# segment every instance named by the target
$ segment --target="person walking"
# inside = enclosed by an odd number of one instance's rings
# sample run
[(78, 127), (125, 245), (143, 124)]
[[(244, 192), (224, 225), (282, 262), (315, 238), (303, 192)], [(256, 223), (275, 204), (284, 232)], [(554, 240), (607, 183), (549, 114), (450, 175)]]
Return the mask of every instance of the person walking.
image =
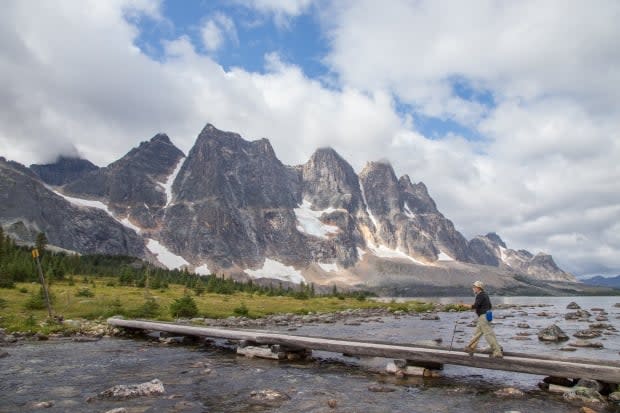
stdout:
[(471, 306), (478, 316), (474, 334), (469, 343), (464, 350), (472, 356), (482, 335), (490, 346), (492, 351), (491, 358), (503, 358), (502, 349), (498, 343), (492, 327), (487, 318), (487, 311), (491, 311), (492, 307), (489, 296), (484, 289), (484, 284), (480, 281), (475, 281), (472, 286), (472, 288), (475, 294), (475, 302)]

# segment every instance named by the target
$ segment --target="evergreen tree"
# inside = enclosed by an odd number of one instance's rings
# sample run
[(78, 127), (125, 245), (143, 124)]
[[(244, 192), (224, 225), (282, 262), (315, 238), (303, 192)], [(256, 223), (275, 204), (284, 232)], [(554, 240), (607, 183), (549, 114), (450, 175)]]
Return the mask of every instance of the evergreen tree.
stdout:
[(37, 234), (35, 242), (35, 246), (39, 252), (40, 255), (42, 256), (48, 244), (48, 240), (45, 234), (46, 233), (41, 232)]

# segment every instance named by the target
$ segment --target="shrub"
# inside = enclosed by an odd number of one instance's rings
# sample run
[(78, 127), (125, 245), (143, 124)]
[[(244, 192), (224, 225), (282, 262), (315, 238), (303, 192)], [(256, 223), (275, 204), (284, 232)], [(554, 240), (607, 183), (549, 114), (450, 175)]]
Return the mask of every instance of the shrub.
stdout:
[(4, 278), (0, 278), (0, 288), (10, 289), (15, 288), (15, 286), (14, 282), (10, 279)]
[[(30, 298), (25, 302), (25, 308), (31, 310), (41, 310), (46, 308), (45, 295), (44, 291), (42, 287), (40, 287), (38, 293), (32, 293)], [(50, 302), (54, 301), (53, 294), (49, 293)]]
[(233, 309), (234, 314), (241, 316), (248, 316), (249, 312), (249, 310), (243, 301), (238, 307), (237, 307)]
[(137, 310), (133, 312), (133, 316), (140, 318), (152, 318), (156, 317), (159, 313), (160, 309), (160, 305), (157, 303), (153, 297), (148, 297), (142, 305)]
[(95, 294), (89, 289), (90, 288), (85, 287), (78, 290), (75, 295), (77, 297), (94, 297)]
[(186, 293), (184, 296), (180, 298), (175, 300), (170, 306), (170, 314), (176, 318), (182, 317), (185, 318), (195, 317), (198, 313), (198, 309), (196, 304), (193, 298)]

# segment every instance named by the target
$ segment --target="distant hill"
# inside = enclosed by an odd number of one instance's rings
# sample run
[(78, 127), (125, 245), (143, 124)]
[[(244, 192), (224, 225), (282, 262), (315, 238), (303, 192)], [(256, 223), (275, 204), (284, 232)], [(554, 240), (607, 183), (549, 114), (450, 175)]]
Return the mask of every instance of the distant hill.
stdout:
[(597, 276), (587, 279), (583, 279), (581, 280), (584, 284), (598, 286), (602, 286), (620, 289), (620, 275), (613, 277), (609, 277)]

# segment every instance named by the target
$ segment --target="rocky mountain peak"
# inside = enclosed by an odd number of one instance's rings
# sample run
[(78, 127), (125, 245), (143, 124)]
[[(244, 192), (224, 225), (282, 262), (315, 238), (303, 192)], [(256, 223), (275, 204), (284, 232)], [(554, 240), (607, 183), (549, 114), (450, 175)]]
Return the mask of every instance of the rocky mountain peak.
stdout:
[(418, 214), (439, 213), (435, 203), (428, 193), (426, 186), (421, 182), (413, 185), (408, 175), (403, 175), (399, 180), (398, 184), (401, 192), (404, 204), (403, 207), (408, 209), (413, 213)]
[(298, 203), (296, 192), (291, 190), (291, 185), (298, 180), (297, 176), (277, 159), (269, 141), (265, 139), (250, 142), (245, 140), (238, 134), (219, 130), (209, 123), (199, 135), (176, 179), (173, 188), (178, 200), (191, 202), (211, 198), (229, 206), (237, 208), (249, 205), (278, 206), (294, 207)]
[(72, 182), (90, 172), (95, 171), (99, 168), (88, 160), (72, 157), (59, 156), (53, 164), (34, 164), (30, 165), (30, 169), (38, 175), (42, 181), (50, 185), (61, 186), (67, 183)]
[(170, 145), (173, 145), (168, 135), (164, 133), (158, 133), (149, 141), (152, 143), (158, 143)]
[(325, 209), (329, 207), (338, 208), (343, 208), (351, 212), (358, 210), (363, 202), (357, 176), (351, 166), (333, 148), (319, 148), (301, 168), (303, 187), (303, 199), (308, 199), (316, 208)]
[(359, 175), (360, 181), (362, 185), (368, 207), (371, 213), (380, 216), (387, 216), (392, 214), (401, 212), (401, 206), (400, 193), (397, 179), (393, 169), (390, 163), (381, 161), (382, 162), (368, 162)]
[(163, 180), (172, 170), (180, 158), (184, 156), (183, 152), (174, 146), (166, 134), (158, 134), (148, 141), (141, 142), (138, 147), (132, 149), (122, 158), (108, 166), (108, 170), (138, 170), (149, 175), (159, 181)]
[(158, 134), (148, 141), (141, 142), (138, 147), (131, 149), (125, 156), (103, 168), (88, 173), (76, 180), (65, 185), (63, 190), (68, 194), (78, 197), (101, 200), (120, 216), (128, 216), (129, 220), (143, 228), (151, 228), (157, 225), (157, 214), (167, 203), (167, 195), (164, 186), (168, 178), (184, 155), (170, 140), (166, 134)]
[(216, 128), (216, 127), (209, 123), (202, 130), (198, 136), (193, 148), (194, 149), (208, 148), (212, 146), (220, 147), (223, 146), (227, 146), (231, 148), (240, 148), (245, 143), (247, 143), (238, 133), (223, 131)]
[(500, 246), (504, 248), (508, 248), (507, 247), (505, 243), (498, 234), (497, 234), (493, 232), (487, 234), (484, 236), (494, 244)]

